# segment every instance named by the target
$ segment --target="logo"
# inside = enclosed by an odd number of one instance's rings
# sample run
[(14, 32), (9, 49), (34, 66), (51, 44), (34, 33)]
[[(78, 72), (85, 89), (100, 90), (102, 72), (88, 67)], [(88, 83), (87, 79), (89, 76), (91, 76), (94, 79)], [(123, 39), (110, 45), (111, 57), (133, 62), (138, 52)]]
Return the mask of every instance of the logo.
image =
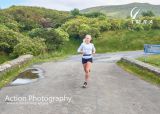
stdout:
[(132, 24), (153, 24), (153, 20), (149, 20), (145, 19), (141, 20), (143, 19), (137, 19), (137, 16), (141, 10), (142, 9), (137, 8), (139, 7), (136, 7), (132, 8), (132, 9), (130, 13), (130, 16), (132, 20)]
[(131, 10), (130, 15), (132, 19), (136, 19), (137, 16), (140, 11), (140, 9), (134, 14), (133, 15), (134, 10), (135, 10), (139, 7), (135, 7)]

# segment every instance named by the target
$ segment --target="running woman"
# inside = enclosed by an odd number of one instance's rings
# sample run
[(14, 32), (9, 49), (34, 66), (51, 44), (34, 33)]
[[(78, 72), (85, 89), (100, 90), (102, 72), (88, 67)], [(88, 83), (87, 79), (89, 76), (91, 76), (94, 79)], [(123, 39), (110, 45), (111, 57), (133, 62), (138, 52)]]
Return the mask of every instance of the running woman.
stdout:
[(91, 58), (93, 58), (92, 54), (95, 54), (96, 50), (94, 45), (95, 44), (91, 43), (92, 38), (91, 35), (86, 35), (84, 39), (83, 40), (83, 44), (82, 42), (80, 46), (77, 51), (77, 52), (82, 54), (83, 55), (82, 58), (82, 62), (85, 74), (85, 80), (83, 86), (85, 89), (86, 87), (89, 79), (90, 73), (91, 63), (93, 63), (93, 59)]

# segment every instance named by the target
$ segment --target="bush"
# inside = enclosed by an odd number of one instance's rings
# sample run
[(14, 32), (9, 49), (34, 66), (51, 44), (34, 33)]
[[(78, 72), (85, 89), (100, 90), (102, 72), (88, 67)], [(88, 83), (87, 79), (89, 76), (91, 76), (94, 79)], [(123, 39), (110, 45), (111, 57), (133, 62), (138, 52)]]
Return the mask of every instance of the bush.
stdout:
[(32, 29), (32, 30), (28, 32), (28, 35), (33, 38), (34, 37), (40, 37), (44, 38), (44, 37), (46, 34), (48, 30), (44, 28), (34, 28), (36, 29)]
[(111, 23), (108, 22), (108, 20), (100, 20), (99, 23), (100, 31), (106, 31), (111, 29)]
[(133, 28), (133, 24), (131, 19), (126, 19), (124, 22), (123, 28), (125, 29), (132, 30)]
[(64, 24), (62, 25), (62, 29), (66, 31), (70, 36), (71, 37), (82, 38), (85, 36), (83, 35), (90, 34), (94, 37), (97, 38), (100, 36), (100, 27), (99, 22), (97, 18), (93, 19), (95, 18), (89, 18), (81, 16), (77, 17), (68, 21)]
[(91, 27), (90, 26), (86, 24), (83, 24), (79, 26), (79, 30), (78, 33), (80, 38), (85, 38), (83, 37), (87, 34), (91, 34), (90, 31), (91, 31)]
[(63, 42), (68, 41), (69, 41), (69, 34), (66, 32), (61, 28), (57, 28), (56, 30), (55, 28), (55, 32), (56, 32), (58, 36), (56, 36), (63, 40)]
[(21, 27), (21, 25), (15, 21), (14, 22), (10, 22), (4, 23), (6, 27), (7, 26), (10, 30), (11, 29), (14, 31), (19, 32), (19, 31)]
[(49, 50), (56, 50), (60, 48), (64, 43), (65, 42), (69, 40), (69, 36), (68, 33), (65, 32), (61, 29), (52, 29), (50, 30), (49, 30), (46, 37), (45, 36), (47, 46)]
[(141, 13), (143, 17), (154, 17), (155, 15), (152, 11), (148, 10), (149, 11), (143, 12)]
[(21, 34), (17, 32), (12, 31), (14, 30), (9, 30), (6, 26), (2, 25), (0, 25), (0, 34), (1, 32), (0, 37), (0, 50), (6, 52), (7, 53), (11, 53), (13, 50), (14, 46), (18, 44), (20, 39), (24, 38), (25, 37)]
[(44, 53), (46, 49), (46, 46), (43, 39), (37, 38), (31, 39), (27, 37), (23, 39), (22, 39), (19, 44), (17, 44), (14, 48), (13, 54), (12, 55), (17, 56), (24, 55), (22, 54), (27, 54), (38, 55)]
[(152, 26), (151, 24), (146, 24), (148, 25), (143, 25), (144, 30), (151, 30)]
[(46, 40), (45, 41), (45, 42), (49, 51), (51, 50), (55, 50), (57, 49), (64, 44), (64, 42), (68, 41), (69, 40), (69, 36), (68, 33), (63, 30), (64, 29), (59, 28), (55, 29), (51, 29), (37, 28), (38, 29), (33, 29), (33, 30), (29, 32), (29, 36), (33, 38), (36, 37), (40, 37)]
[(143, 25), (141, 24), (134, 24), (133, 27), (134, 30), (139, 31), (144, 30)]
[(110, 20), (111, 26), (111, 30), (117, 30), (122, 29), (121, 20), (116, 19), (112, 19)]
[(91, 18), (95, 18), (99, 17), (104, 18), (106, 17), (106, 15), (100, 12), (90, 12), (92, 13), (88, 13), (82, 14), (85, 16)]
[(71, 15), (75, 16), (80, 15), (80, 13), (79, 9), (76, 8), (70, 11)]
[(154, 17), (153, 22), (152, 28), (155, 29), (160, 29), (160, 18), (155, 18)]
[(2, 51), (11, 55), (12, 56), (18, 56), (24, 54), (30, 54), (37, 55), (43, 53), (46, 48), (45, 44), (43, 39), (39, 38), (36, 38), (32, 39), (12, 30), (8, 29), (9, 28), (4, 25), (0, 25), (0, 51)]

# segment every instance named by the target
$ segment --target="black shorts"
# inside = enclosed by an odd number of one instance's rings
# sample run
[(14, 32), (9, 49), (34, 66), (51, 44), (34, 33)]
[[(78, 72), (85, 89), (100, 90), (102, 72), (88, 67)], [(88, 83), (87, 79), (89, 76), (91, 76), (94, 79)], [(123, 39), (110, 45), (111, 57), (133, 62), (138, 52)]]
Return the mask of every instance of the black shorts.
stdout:
[(92, 62), (91, 63), (93, 62), (92, 58), (87, 58), (89, 59), (82, 58), (82, 64), (84, 64), (88, 62)]

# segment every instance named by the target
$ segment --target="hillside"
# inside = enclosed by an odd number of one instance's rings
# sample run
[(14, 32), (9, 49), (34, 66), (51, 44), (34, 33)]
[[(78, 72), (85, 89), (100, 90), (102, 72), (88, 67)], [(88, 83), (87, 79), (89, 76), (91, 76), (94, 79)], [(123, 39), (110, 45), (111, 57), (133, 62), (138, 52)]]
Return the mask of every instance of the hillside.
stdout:
[(130, 3), (132, 4), (119, 5), (103, 6), (101, 6), (93, 7), (81, 10), (82, 13), (98, 12), (101, 12), (105, 14), (110, 17), (115, 18), (125, 18), (130, 15), (130, 10), (131, 12), (132, 8), (137, 7), (140, 9), (141, 9), (139, 15), (144, 11), (148, 11), (149, 10), (153, 11), (153, 12), (156, 16), (160, 16), (160, 5), (154, 5), (146, 3)]
[(21, 24), (28, 26), (32, 24), (34, 24), (36, 27), (40, 25), (41, 26), (52, 27), (56, 27), (62, 24), (68, 18), (69, 14), (68, 12), (55, 10), (43, 8), (41, 7), (24, 6), (12, 6), (9, 8), (0, 10), (0, 15), (1, 15), (0, 19), (0, 23), (6, 22), (7, 21), (11, 22), (15, 21)]
[[(36, 56), (46, 53), (55, 52), (57, 51), (69, 54), (77, 54), (76, 50), (86, 34), (91, 34), (94, 42), (97, 47), (97, 53), (116, 51), (136, 50), (143, 49), (143, 45), (146, 43), (153, 43), (160, 44), (159, 40), (160, 36), (159, 32), (160, 26), (159, 22), (160, 22), (158, 17), (153, 19), (154, 24), (149, 26), (145, 25), (138, 25), (136, 24), (130, 25), (130, 22), (127, 20), (115, 19), (111, 19), (95, 17), (88, 17), (85, 15), (73, 16), (72, 13), (67, 12), (48, 9), (39, 7), (19, 6), (13, 6), (6, 9), (0, 10), (0, 52), (3, 52), (5, 54), (1, 57), (0, 55), (1, 63), (7, 60), (11, 57), (15, 57), (19, 56), (23, 54), (32, 54)], [(66, 47), (70, 47), (69, 51)], [(117, 48), (118, 45), (121, 48)], [(3, 60), (7, 56), (9, 57)]]
[(64, 42), (68, 40), (69, 35), (63, 30), (58, 28), (68, 20), (70, 16), (69, 12), (55, 10), (43, 8), (41, 7), (21, 6), (12, 6), (12, 7), (0, 10), (0, 60), (1, 58), (0, 63), (2, 63), (7, 60), (11, 57), (17, 57), (24, 54), (28, 54), (39, 55), (48, 51), (54, 51), (61, 46)]

